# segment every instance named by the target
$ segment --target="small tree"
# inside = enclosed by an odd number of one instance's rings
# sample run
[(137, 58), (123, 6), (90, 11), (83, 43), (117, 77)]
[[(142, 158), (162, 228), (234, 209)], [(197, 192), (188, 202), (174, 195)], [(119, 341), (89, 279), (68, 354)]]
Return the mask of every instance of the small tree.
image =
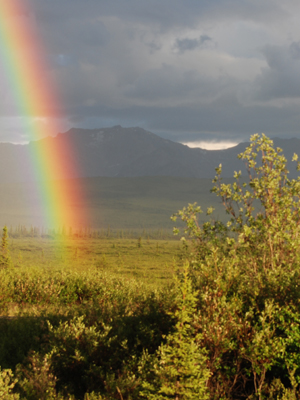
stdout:
[(2, 252), (0, 264), (5, 267), (9, 266), (11, 262), (10, 253), (9, 254), (8, 235), (8, 230), (6, 224), (3, 229), (2, 240)]
[(177, 302), (178, 308), (174, 315), (177, 320), (175, 331), (169, 334), (166, 338), (166, 343), (161, 345), (158, 350), (154, 359), (152, 370), (151, 382), (147, 381), (143, 382), (143, 390), (140, 394), (148, 399), (161, 400), (171, 399), (178, 400), (184, 400), (188, 399), (195, 400), (202, 399), (204, 400), (209, 398), (207, 383), (210, 377), (210, 373), (206, 364), (207, 359), (205, 355), (205, 350), (200, 346), (201, 336), (195, 333), (193, 326), (193, 321), (196, 310), (197, 294), (193, 291), (191, 281), (188, 275), (188, 265), (184, 272), (182, 281), (179, 285), (179, 290), (177, 298)]
[[(212, 398), (271, 398), (272, 385), (276, 383), (276, 390), (292, 399), (299, 394), (300, 379), (299, 342), (300, 299), (299, 290), (300, 266), (300, 177), (293, 179), (289, 178), (285, 159), (280, 148), (274, 148), (272, 140), (263, 135), (253, 135), (249, 146), (238, 157), (245, 162), (248, 173), (248, 179), (241, 183), (241, 172), (234, 172), (235, 183), (225, 184), (221, 179), (222, 166), (216, 167), (215, 187), (211, 190), (220, 197), (229, 216), (228, 224), (212, 221), (202, 224), (198, 224), (198, 215), (203, 211), (195, 204), (191, 204), (176, 214), (186, 223), (185, 232), (194, 239), (194, 250), (190, 257), (192, 268), (194, 290), (198, 290), (198, 332), (203, 335), (202, 346), (206, 348), (211, 372), (209, 387)], [(210, 214), (214, 211), (210, 207), (206, 213)], [(298, 157), (294, 154), (293, 161), (297, 162)]]
[[(252, 136), (250, 146), (242, 153), (237, 156), (245, 162), (248, 173), (248, 182), (240, 182), (241, 172), (235, 172), (234, 177), (236, 181), (232, 184), (224, 184), (221, 177), (222, 165), (216, 168), (216, 176), (213, 181), (215, 185), (212, 191), (221, 197), (224, 206), (230, 218), (226, 225), (219, 221), (215, 222), (208, 222), (200, 226), (197, 221), (197, 214), (202, 212), (201, 207), (194, 205), (190, 205), (177, 213), (174, 219), (178, 216), (187, 224), (186, 232), (191, 236), (197, 239), (203, 253), (203, 243), (216, 244), (225, 243), (232, 246), (235, 242), (240, 251), (257, 260), (257, 265), (265, 270), (286, 266), (291, 266), (300, 261), (300, 210), (300, 178), (289, 180), (286, 165), (286, 159), (282, 154), (282, 149), (273, 147), (273, 141), (264, 135), (260, 136), (257, 134)], [(207, 215), (213, 212), (213, 208), (208, 208)], [(292, 161), (297, 161), (298, 157), (295, 153)], [(300, 163), (296, 169), (300, 169)], [(175, 228), (175, 233), (179, 232)]]
[[(227, 185), (221, 182), (221, 166), (216, 169), (217, 175), (214, 182), (218, 183), (213, 190), (222, 200), (227, 212), (232, 217), (227, 224), (231, 231), (238, 233), (238, 243), (258, 258), (261, 267), (269, 269), (291, 265), (299, 261), (300, 235), (300, 178), (289, 180), (286, 165), (286, 159), (282, 154), (282, 149), (273, 147), (273, 141), (264, 135), (260, 136), (257, 134), (252, 136), (250, 145), (245, 151), (239, 155), (240, 159), (244, 160), (248, 171), (249, 183), (240, 183), (241, 172), (233, 174), (237, 182)], [(295, 153), (292, 161), (297, 161), (298, 157)], [(300, 167), (298, 162), (298, 171)]]

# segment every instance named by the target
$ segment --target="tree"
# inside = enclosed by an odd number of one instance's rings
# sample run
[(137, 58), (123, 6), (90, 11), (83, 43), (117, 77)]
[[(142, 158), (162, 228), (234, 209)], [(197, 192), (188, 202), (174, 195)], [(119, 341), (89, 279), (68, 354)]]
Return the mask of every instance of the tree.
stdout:
[(11, 264), (11, 260), (9, 251), (8, 238), (8, 231), (7, 226), (4, 226), (3, 230), (2, 239), (2, 253), (1, 258), (0, 265), (6, 267), (10, 265)]
[[(180, 217), (186, 224), (185, 232), (192, 240), (190, 259), (190, 273), (193, 278), (193, 290), (198, 291), (198, 333), (204, 337), (200, 345), (207, 350), (209, 368), (212, 373), (208, 385), (212, 398), (249, 398), (250, 393), (258, 399), (269, 398), (289, 398), (280, 396), (283, 392), (299, 396), (300, 374), (299, 341), (300, 301), (299, 285), (300, 276), (300, 178), (290, 180), (286, 166), (286, 160), (280, 148), (274, 148), (272, 140), (263, 135), (253, 135), (249, 146), (238, 157), (246, 163), (248, 174), (243, 183), (241, 172), (234, 172), (235, 181), (231, 184), (224, 183), (221, 178), (222, 166), (216, 167), (215, 187), (211, 190), (220, 197), (229, 217), (227, 223), (212, 220), (201, 224), (197, 221), (202, 209), (193, 203), (177, 213), (174, 218)], [(275, 397), (271, 397), (271, 393), (275, 386), (277, 391)], [(207, 214), (212, 215), (213, 209), (208, 207)], [(298, 157), (294, 154), (293, 161), (297, 162)], [(296, 169), (300, 169), (299, 162)]]
[(146, 397), (147, 399), (160, 400), (172, 399), (177, 400), (195, 400), (202, 399), (204, 400), (209, 398), (207, 383), (210, 377), (210, 373), (206, 364), (207, 359), (205, 354), (205, 350), (200, 346), (201, 338), (199, 334), (197, 336), (193, 327), (194, 317), (196, 310), (197, 294), (193, 291), (191, 281), (188, 274), (188, 265), (185, 269), (182, 279), (178, 286), (179, 289), (176, 302), (178, 307), (174, 314), (177, 321), (175, 326), (175, 330), (166, 337), (166, 342), (160, 346), (156, 354), (152, 367), (152, 371), (151, 382), (147, 381), (143, 382), (143, 390), (141, 395)]
[[(197, 223), (197, 215), (203, 211), (196, 204), (190, 205), (177, 213), (174, 218), (178, 216), (187, 224), (186, 232), (198, 241), (198, 250), (203, 252), (204, 243), (213, 242), (223, 245), (225, 240), (227, 245), (231, 246), (235, 245), (239, 247), (239, 251), (255, 258), (258, 266), (264, 269), (273, 269), (277, 266), (291, 266), (300, 261), (300, 194), (300, 178), (289, 180), (286, 165), (286, 159), (282, 154), (282, 149), (273, 147), (273, 141), (264, 135), (260, 136), (257, 134), (252, 136), (250, 146), (237, 157), (245, 161), (248, 174), (248, 182), (240, 183), (241, 172), (235, 172), (234, 177), (236, 181), (232, 184), (224, 184), (221, 177), (222, 165), (216, 168), (215, 186), (211, 191), (221, 198), (223, 204), (230, 218), (226, 225), (219, 221), (213, 222), (207, 222), (201, 226)], [(208, 208), (207, 215), (211, 214), (214, 209)], [(292, 161), (297, 161), (298, 157), (295, 153)], [(300, 169), (299, 162), (296, 169)]]

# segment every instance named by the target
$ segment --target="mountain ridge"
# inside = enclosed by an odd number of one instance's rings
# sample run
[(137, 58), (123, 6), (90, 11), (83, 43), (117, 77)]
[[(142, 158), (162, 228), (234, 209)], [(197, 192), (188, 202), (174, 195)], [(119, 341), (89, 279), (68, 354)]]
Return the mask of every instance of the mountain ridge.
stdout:
[[(35, 166), (32, 154), (43, 153), (52, 140), (57, 145), (69, 149), (63, 156), (76, 162), (76, 167), (72, 169), (61, 171), (59, 176), (53, 174), (50, 179), (65, 179), (87, 177), (128, 177), (151, 176), (168, 176), (192, 178), (213, 178), (215, 174), (215, 167), (222, 163), (222, 177), (232, 177), (234, 172), (241, 170), (243, 174), (247, 174), (243, 162), (237, 159), (237, 155), (243, 151), (249, 143), (245, 142), (231, 148), (219, 150), (209, 150), (198, 148), (190, 148), (186, 145), (162, 138), (155, 134), (138, 127), (125, 128), (119, 125), (109, 128), (90, 129), (72, 128), (64, 133), (60, 133), (55, 137), (47, 137), (25, 145), (16, 145), (8, 143), (0, 143), (0, 183), (11, 182), (23, 182), (42, 178), (37, 178), (34, 173)], [(274, 138), (274, 147), (281, 147), (287, 159), (291, 160), (294, 152), (300, 154), (300, 140), (296, 138), (290, 139), (284, 139)], [(288, 169), (292, 171), (291, 176), (296, 176), (296, 166), (288, 160)]]

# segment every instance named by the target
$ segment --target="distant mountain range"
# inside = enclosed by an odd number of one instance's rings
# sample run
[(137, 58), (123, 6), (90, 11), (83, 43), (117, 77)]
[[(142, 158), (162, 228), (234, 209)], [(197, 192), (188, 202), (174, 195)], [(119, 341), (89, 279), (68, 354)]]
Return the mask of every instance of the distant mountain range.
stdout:
[[(84, 177), (127, 177), (150, 176), (166, 176), (196, 178), (213, 178), (215, 174), (215, 167), (222, 163), (224, 177), (232, 177), (234, 171), (242, 170), (245, 175), (244, 163), (237, 159), (237, 155), (243, 151), (249, 143), (242, 143), (232, 148), (214, 151), (194, 148), (162, 138), (152, 133), (138, 127), (126, 128), (115, 126), (111, 128), (95, 129), (78, 129), (73, 128), (66, 132), (58, 134), (55, 138), (50, 137), (24, 145), (18, 145), (6, 143), (0, 143), (0, 183), (9, 182), (24, 182), (34, 179), (33, 169), (34, 165), (32, 158), (40, 152), (33, 148), (41, 147), (41, 151), (45, 151), (52, 140), (69, 150), (69, 154), (64, 154), (64, 157), (72, 157), (77, 161), (77, 167), (71, 170), (62, 171), (59, 176), (53, 174), (52, 179), (60, 179)], [(294, 153), (300, 154), (300, 140), (295, 138), (291, 139), (282, 139), (274, 138), (275, 146), (281, 147), (286, 158), (290, 161)], [(289, 171), (295, 171), (295, 163), (288, 163)]]

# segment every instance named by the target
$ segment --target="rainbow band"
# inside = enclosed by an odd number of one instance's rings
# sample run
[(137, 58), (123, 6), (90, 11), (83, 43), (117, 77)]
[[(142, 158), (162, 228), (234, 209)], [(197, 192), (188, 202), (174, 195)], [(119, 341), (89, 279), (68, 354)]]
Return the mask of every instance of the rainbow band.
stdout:
[[(40, 139), (46, 136), (54, 136), (59, 132), (54, 120), (63, 117), (59, 114), (60, 106), (54, 85), (50, 83), (46, 73), (47, 70), (43, 55), (43, 48), (34, 29), (34, 24), (30, 23), (30, 8), (26, 0), (0, 0), (0, 63), (9, 87), (9, 100), (12, 100), (13, 113), (31, 118), (44, 118), (48, 121), (42, 129), (39, 124), (33, 124), (32, 128), (24, 128), (31, 141)], [(29, 147), (32, 171), (38, 184), (36, 188), (44, 213), (44, 223), (47, 227), (56, 228), (64, 226), (75, 228), (82, 224), (84, 217), (82, 211), (71, 206), (72, 202), (83, 204), (82, 199), (70, 197), (76, 194), (78, 198), (79, 189), (72, 186), (76, 181), (53, 180), (54, 177), (69, 175), (76, 176), (77, 167), (73, 154), (72, 144), (61, 140), (54, 140), (50, 139), (31, 143)]]

